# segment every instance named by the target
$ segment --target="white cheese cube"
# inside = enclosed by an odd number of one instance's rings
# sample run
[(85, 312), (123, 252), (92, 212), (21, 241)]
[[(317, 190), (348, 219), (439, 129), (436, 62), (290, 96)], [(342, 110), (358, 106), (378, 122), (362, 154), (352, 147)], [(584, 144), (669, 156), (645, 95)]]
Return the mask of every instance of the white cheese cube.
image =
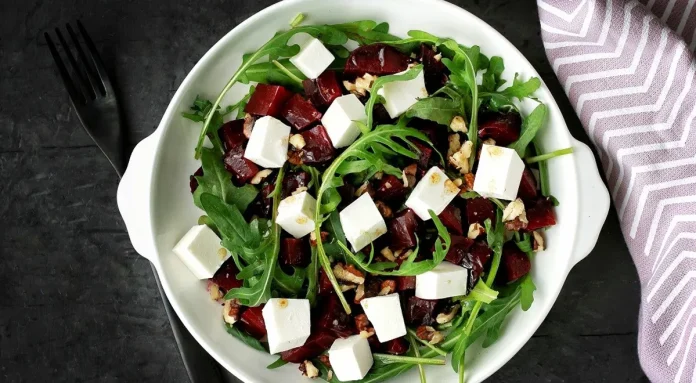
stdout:
[(310, 305), (308, 299), (298, 299), (272, 298), (265, 305), (262, 310), (262, 315), (265, 323), (270, 353), (274, 354), (292, 349), (303, 345), (310, 335), (311, 318), (310, 317)]
[(365, 107), (353, 93), (336, 98), (329, 107), (321, 120), (322, 124), (325, 128), (335, 148), (340, 148), (348, 146), (360, 135), (361, 131), (356, 121), (364, 123), (367, 121), (367, 117)]
[(515, 200), (521, 180), (525, 166), (524, 163), (515, 150), (509, 148), (483, 144), (474, 183), (473, 190), (485, 197), (489, 198), (491, 197), (506, 200)]
[(416, 287), (415, 296), (424, 299), (439, 299), (467, 295), (468, 270), (463, 267), (444, 261), (431, 270), (416, 276)]
[(361, 305), (366, 315), (374, 328), (379, 341), (383, 343), (406, 335), (407, 332), (401, 308), (399, 294), (396, 293), (387, 295), (361, 299)]
[(300, 45), (300, 52), (296, 55), (290, 58), (290, 62), (302, 72), (308, 79), (315, 79), (323, 72), (324, 72), (335, 59), (332, 53), (323, 45), (321, 41), (315, 38), (309, 38)]
[(306, 190), (302, 192), (288, 197), (282, 200), (278, 207), (278, 212), (276, 222), (287, 232), (296, 238), (300, 238), (310, 233), (316, 227), (313, 218), (315, 216), (316, 200)]
[(359, 335), (354, 335), (347, 338), (343, 338), (336, 339), (329, 350), (329, 361), (337, 379), (341, 381), (348, 381), (359, 380), (364, 378), (373, 364), (373, 359), (368, 340)]
[(420, 99), (428, 97), (428, 93), (425, 86), (423, 70), (413, 79), (406, 81), (397, 81), (386, 83), (378, 90), (378, 94), (384, 97), (385, 101), (384, 105), (391, 118), (396, 118), (402, 114)]
[(416, 185), (406, 202), (405, 205), (410, 208), (424, 221), (431, 219), (428, 210), (433, 210), (436, 215), (439, 215), (452, 200), (457, 196), (460, 190), (439, 167), (432, 167)]
[(173, 248), (173, 251), (198, 279), (205, 279), (212, 278), (215, 273), (230, 255), (228, 251), (221, 245), (221, 241), (215, 232), (206, 225), (197, 225), (190, 229)]
[(287, 159), (288, 146), (290, 131), (290, 127), (272, 116), (266, 116), (256, 120), (244, 153), (244, 157), (261, 166), (268, 168), (281, 168)]
[(372, 199), (367, 192), (366, 192), (344, 209), (339, 214), (341, 224), (347, 239), (351, 244), (355, 252), (359, 251), (376, 239), (387, 232), (386, 224), (383, 218)]

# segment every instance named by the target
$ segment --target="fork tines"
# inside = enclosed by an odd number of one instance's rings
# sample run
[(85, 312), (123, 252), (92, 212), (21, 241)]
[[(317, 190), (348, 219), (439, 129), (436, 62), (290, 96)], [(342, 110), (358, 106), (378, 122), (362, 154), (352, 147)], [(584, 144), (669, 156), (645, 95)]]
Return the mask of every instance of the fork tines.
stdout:
[[(81, 22), (77, 20), (77, 27), (79, 34), (75, 32), (70, 24), (66, 24), (66, 30), (73, 44), (72, 50), (58, 27), (55, 29), (55, 33), (70, 66), (71, 70), (67, 68), (53, 40), (48, 32), (44, 33), (46, 41), (65, 85), (74, 104), (83, 105), (92, 100), (106, 96), (112, 89), (101, 59), (92, 41)], [(79, 37), (81, 37), (88, 50), (84, 50)], [(73, 50), (77, 52), (78, 60), (74, 57)]]

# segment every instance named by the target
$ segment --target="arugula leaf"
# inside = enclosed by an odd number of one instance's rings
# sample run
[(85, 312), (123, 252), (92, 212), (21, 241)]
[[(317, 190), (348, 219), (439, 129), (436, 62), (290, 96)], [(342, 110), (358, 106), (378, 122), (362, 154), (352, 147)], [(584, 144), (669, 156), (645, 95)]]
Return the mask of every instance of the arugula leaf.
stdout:
[(525, 98), (530, 97), (536, 90), (540, 88), (541, 84), (541, 80), (537, 77), (533, 77), (526, 81), (518, 80), (518, 73), (516, 73), (513, 80), (513, 84), (509, 87), (499, 92), (502, 95), (511, 98), (516, 98), (521, 101)]
[(193, 194), (194, 204), (198, 207), (205, 210), (202, 205), (200, 199), (203, 194), (211, 194), (220, 198), (226, 203), (235, 205), (241, 212), (245, 211), (249, 204), (256, 198), (258, 191), (253, 185), (247, 184), (241, 187), (235, 186), (231, 180), (231, 175), (225, 168), (218, 150), (203, 148), (201, 152), (201, 160), (204, 174), (201, 176), (196, 176), (198, 183), (198, 187)]
[(278, 359), (274, 362), (268, 365), (266, 368), (271, 370), (274, 369), (278, 368), (287, 364), (288, 362), (285, 361), (281, 358), (283, 357), (278, 357)]
[(468, 295), (454, 298), (452, 299), (459, 300), (468, 300), (480, 302), (488, 304), (498, 298), (499, 292), (491, 288), (484, 283), (480, 278), (474, 288), (470, 291)]
[(372, 130), (373, 118), (373, 111), (375, 105), (381, 97), (378, 92), (384, 85), (391, 82), (412, 80), (417, 77), (419, 73), (423, 70), (423, 65), (420, 64), (410, 68), (406, 73), (383, 76), (378, 77), (373, 83), (369, 91), (370, 95), (365, 105), (367, 120), (366, 124), (368, 131)]
[[(409, 340), (410, 347), (413, 351), (414, 355), (418, 358), (422, 357), (421, 356), (418, 345), (416, 342), (417, 337), (413, 335), (413, 334), (409, 332), (407, 339)], [(427, 382), (426, 378), (425, 371), (422, 365), (419, 364), (418, 367), (419, 371), (420, 381), (421, 383), (425, 383)]]
[(556, 150), (552, 152), (525, 158), (525, 162), (529, 164), (545, 161), (553, 158), (568, 154), (572, 154), (575, 150), (571, 147), (562, 149)]
[(260, 341), (254, 338), (250, 335), (242, 331), (238, 328), (229, 324), (225, 323), (226, 331), (233, 336), (254, 349), (267, 353), (268, 351), (263, 345)]
[(480, 196), (477, 192), (473, 191), (469, 191), (465, 192), (462, 192), (460, 195), (461, 198), (466, 199), (471, 199), (480, 197)]
[(521, 158), (524, 158), (527, 146), (533, 141), (539, 130), (545, 123), (547, 115), (547, 107), (543, 104), (540, 103), (522, 122), (521, 131), (519, 139), (512, 143), (508, 147), (515, 150)]
[(361, 20), (352, 22), (332, 25), (335, 28), (341, 31), (347, 35), (348, 39), (358, 42), (361, 45), (366, 45), (381, 42), (395, 41), (400, 39), (399, 38), (388, 33), (389, 29), (389, 24), (385, 22), (379, 24), (372, 20)]
[(311, 259), (310, 263), (307, 268), (307, 275), (308, 285), (306, 294), (305, 298), (309, 301), (311, 306), (314, 307), (316, 303), (316, 298), (318, 291), (318, 278), (319, 269), (320, 265), (317, 256), (317, 251), (316, 247), (311, 247)]
[(412, 118), (413, 117), (433, 121), (439, 124), (448, 126), (455, 116), (463, 114), (464, 110), (463, 99), (458, 93), (452, 91), (452, 98), (438, 97), (431, 97), (419, 100), (405, 112), (406, 117)]
[[(239, 79), (239, 83), (247, 84), (251, 82), (255, 82), (269, 84), (277, 84), (291, 87), (294, 89), (299, 89), (296, 83), (288, 77), (287, 73), (272, 62), (261, 62), (250, 66)], [(292, 75), (301, 79), (305, 79), (304, 74), (287, 59), (275, 60), (286, 69)], [(326, 70), (343, 70), (346, 61), (342, 59), (336, 59)]]
[(437, 358), (417, 357), (397, 355), (376, 353), (373, 353), (373, 357), (376, 363), (384, 365), (395, 363), (404, 363), (418, 365), (445, 365), (445, 360)]
[(302, 288), (304, 281), (307, 276), (307, 272), (304, 268), (293, 267), (293, 274), (289, 275), (281, 269), (280, 265), (276, 265), (276, 268), (274, 276), (274, 286), (284, 293), (286, 295), (297, 296)]
[(482, 81), (481, 90), (485, 92), (493, 92), (500, 88), (506, 81), (501, 78), (502, 73), (504, 70), (504, 62), (502, 58), (498, 56), (494, 56), (490, 58), (487, 70), (482, 77)]
[(252, 245), (255, 238), (250, 228), (239, 209), (234, 205), (225, 202), (219, 197), (209, 193), (203, 193), (200, 197), (200, 201), (203, 208), (219, 230), (223, 238), (223, 242), (229, 245), (228, 250), (235, 252), (239, 252), (241, 248)]
[[(540, 190), (542, 195), (546, 197), (550, 196), (549, 176), (548, 171), (548, 165), (544, 160), (538, 163), (539, 172), (539, 176)], [(533, 141), (534, 150), (537, 154), (540, 153), (539, 147), (537, 143)]]
[(537, 289), (533, 281), (530, 272), (523, 277), (520, 282), (521, 298), (521, 306), (523, 311), (527, 311), (531, 306), (534, 300), (533, 292)]

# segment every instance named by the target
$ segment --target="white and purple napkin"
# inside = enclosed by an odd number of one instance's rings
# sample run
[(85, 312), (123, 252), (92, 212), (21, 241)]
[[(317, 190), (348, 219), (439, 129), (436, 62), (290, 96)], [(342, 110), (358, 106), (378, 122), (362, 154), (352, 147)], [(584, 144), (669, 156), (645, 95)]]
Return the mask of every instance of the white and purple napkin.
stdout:
[(696, 68), (693, 52), (696, 45), (696, 0), (644, 0), (640, 2), (621, 0), (538, 0), (543, 42), (550, 62), (591, 139), (598, 150), (626, 241), (638, 270), (642, 291), (638, 344), (640, 362), (648, 377), (655, 382), (696, 382), (696, 127)]

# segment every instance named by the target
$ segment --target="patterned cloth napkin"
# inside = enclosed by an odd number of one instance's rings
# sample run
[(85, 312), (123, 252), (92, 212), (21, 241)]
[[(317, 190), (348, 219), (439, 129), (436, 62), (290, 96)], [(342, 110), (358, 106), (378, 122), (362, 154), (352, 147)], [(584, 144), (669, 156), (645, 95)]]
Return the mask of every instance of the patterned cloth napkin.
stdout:
[(621, 0), (538, 0), (543, 42), (550, 62), (591, 139), (598, 150), (626, 241), (638, 270), (642, 291), (638, 344), (640, 362), (648, 377), (655, 382), (696, 382), (696, 129), (692, 129), (696, 115), (695, 65), (693, 51), (696, 46), (696, 0), (644, 0), (640, 2)]

